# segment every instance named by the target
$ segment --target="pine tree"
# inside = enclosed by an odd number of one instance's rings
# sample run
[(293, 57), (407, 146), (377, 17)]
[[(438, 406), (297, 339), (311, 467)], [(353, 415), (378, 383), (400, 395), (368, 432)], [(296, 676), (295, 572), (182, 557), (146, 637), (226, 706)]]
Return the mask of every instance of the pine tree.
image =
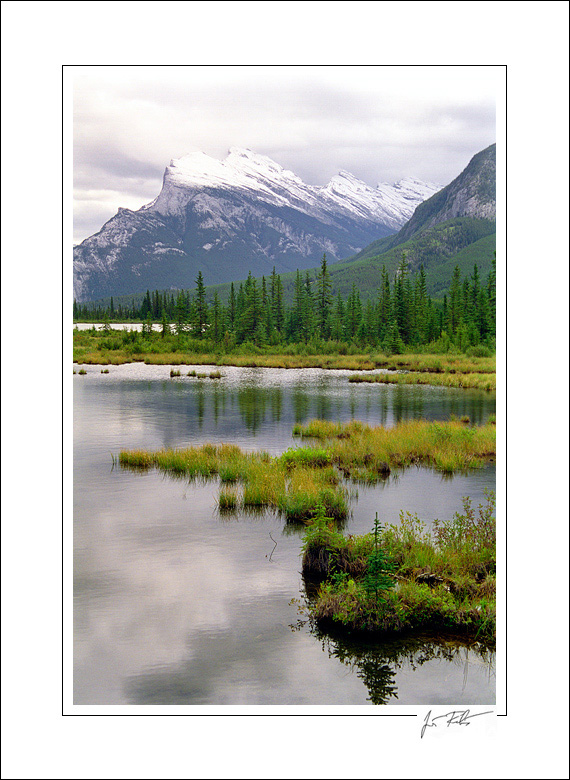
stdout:
[(208, 323), (208, 314), (207, 309), (205, 288), (203, 280), (203, 276), (200, 270), (195, 281), (196, 285), (195, 307), (195, 336), (198, 338), (202, 338), (206, 327)]
[(496, 331), (496, 253), (494, 253), (491, 269), (488, 276), (487, 287), (487, 294), (489, 306), (489, 336), (494, 338)]
[(283, 297), (283, 286), (280, 275), (277, 275), (275, 281), (275, 296), (273, 306), (273, 322), (276, 329), (280, 334), (283, 333), (285, 322), (285, 313)]
[(377, 316), (377, 330), (378, 338), (382, 341), (385, 337), (392, 318), (392, 303), (389, 276), (385, 266), (383, 266), (381, 273), (381, 285), (378, 291)]
[(305, 275), (304, 291), (302, 311), (302, 335), (305, 343), (312, 339), (314, 335), (316, 321), (315, 314), (315, 305), (312, 287), (312, 283), (308, 270)]
[(454, 336), (459, 326), (462, 316), (461, 293), (461, 273), (459, 268), (456, 264), (453, 274), (451, 285), (449, 292), (448, 320), (447, 329), (449, 335)]
[(293, 306), (290, 311), (288, 328), (289, 336), (293, 341), (299, 341), (303, 340), (303, 317), (304, 311), (305, 289), (299, 269), (297, 269), (295, 281)]
[(238, 293), (238, 302), (241, 294), (243, 298), (243, 303), (240, 307), (242, 312), (237, 316), (236, 329), (236, 334), (238, 342), (242, 342), (248, 340), (254, 340), (261, 317), (262, 306), (261, 305), (261, 294), (256, 281), (252, 276), (250, 272), (243, 288), (240, 285), (240, 293)]
[(217, 290), (214, 294), (212, 314), (212, 337), (216, 344), (220, 342), (222, 335), (221, 310)]
[(335, 341), (343, 341), (345, 334), (344, 322), (345, 312), (344, 305), (340, 291), (337, 296), (333, 317), (331, 335)]
[(394, 287), (394, 313), (399, 333), (404, 343), (411, 343), (413, 340), (413, 310), (410, 281), (409, 277), (408, 264), (405, 253), (403, 253), (396, 273), (396, 277)]
[(235, 292), (234, 283), (232, 282), (230, 287), (230, 291), (228, 299), (228, 323), (229, 327), (233, 330), (235, 324), (236, 316), (236, 296)]
[(327, 267), (326, 252), (322, 258), (320, 270), (317, 279), (317, 325), (319, 334), (322, 339), (326, 339), (330, 338), (331, 326), (330, 320), (331, 316), (332, 298), (331, 293), (332, 285), (330, 275)]
[(166, 335), (170, 333), (170, 328), (168, 322), (167, 315), (165, 310), (163, 308), (161, 318), (161, 338), (165, 338)]
[(361, 322), (362, 316), (362, 307), (359, 293), (354, 282), (353, 283), (351, 293), (346, 303), (345, 316), (345, 323), (346, 335), (351, 339), (355, 337)]
[(417, 337), (420, 344), (425, 344), (429, 339), (428, 302), (426, 279), (423, 263), (421, 264), (418, 276), (416, 277), (415, 298), (416, 323)]
[(175, 318), (175, 331), (179, 338), (185, 330), (188, 321), (187, 310), (186, 297), (182, 291), (179, 291), (176, 300), (174, 316)]

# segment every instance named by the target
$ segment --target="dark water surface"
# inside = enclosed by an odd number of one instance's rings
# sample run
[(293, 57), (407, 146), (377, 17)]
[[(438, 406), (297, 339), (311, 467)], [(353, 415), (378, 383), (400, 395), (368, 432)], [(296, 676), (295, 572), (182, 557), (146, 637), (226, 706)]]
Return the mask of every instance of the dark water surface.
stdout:
[[(426, 638), (365, 645), (313, 634), (299, 606), (303, 599), (300, 553), (302, 529), (286, 525), (278, 514), (220, 516), (216, 508), (217, 481), (190, 484), (153, 472), (139, 474), (113, 467), (113, 459), (123, 447), (155, 449), (224, 441), (276, 453), (300, 443), (290, 435), (293, 424), (315, 418), (345, 421), (355, 418), (373, 424), (391, 425), (403, 418), (447, 419), (453, 414), (481, 424), (494, 410), (495, 394), (421, 386), (355, 385), (347, 382), (349, 371), (222, 368), (222, 380), (197, 380), (184, 375), (194, 367), (179, 367), (181, 379), (169, 379), (170, 366), (109, 366), (109, 374), (101, 374), (101, 366), (86, 366), (87, 376), (74, 376), (74, 703), (79, 704), (462, 704), (492, 704), (495, 699), (494, 656), (456, 641)], [(397, 523), (400, 510), (417, 512), (425, 521), (448, 518), (461, 508), (461, 496), (471, 496), (475, 505), (483, 500), (485, 488), (494, 488), (494, 465), (451, 478), (423, 468), (408, 469), (375, 486), (356, 486), (347, 533), (370, 531), (376, 511), (384, 523)], [(216, 367), (195, 367), (201, 373)]]

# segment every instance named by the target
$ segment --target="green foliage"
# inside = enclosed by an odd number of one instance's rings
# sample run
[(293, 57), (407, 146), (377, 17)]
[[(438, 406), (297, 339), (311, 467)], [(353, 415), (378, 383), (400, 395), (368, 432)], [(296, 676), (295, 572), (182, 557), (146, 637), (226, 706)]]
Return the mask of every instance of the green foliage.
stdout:
[[(488, 493), (486, 506), (479, 506), (479, 517), (475, 517), (469, 498), (464, 498), (464, 513), (456, 513), (452, 521), (435, 525), (433, 534), (415, 514), (401, 512), (399, 524), (382, 529), (376, 516), (374, 532), (361, 537), (338, 538), (332, 529), (308, 529), (307, 535), (314, 533), (314, 542), (307, 546), (303, 561), (303, 570), (311, 566), (318, 572), (318, 562), (324, 563), (320, 570), (325, 578), (310, 611), (320, 625), (340, 624), (353, 631), (399, 632), (417, 630), (466, 632), (489, 641), (495, 639), (495, 544), (494, 495)], [(365, 566), (358, 564), (357, 547), (364, 556)], [(395, 577), (399, 584), (394, 587)]]
[(311, 523), (307, 528), (304, 535), (302, 543), (302, 551), (305, 552), (312, 550), (324, 548), (330, 552), (335, 552), (342, 548), (346, 547), (347, 542), (344, 536), (335, 529), (334, 524), (334, 518), (325, 515), (325, 506), (321, 504), (315, 508), (315, 515)]
[(395, 581), (390, 575), (393, 570), (393, 565), (388, 558), (385, 551), (380, 544), (380, 538), (382, 531), (382, 527), (378, 519), (378, 514), (376, 514), (373, 531), (374, 543), (374, 550), (368, 558), (366, 573), (363, 580), (364, 589), (369, 595), (374, 594), (376, 600), (382, 599), (382, 594), (394, 587)]
[[(485, 244), (481, 256), (470, 255), (471, 267), (467, 269), (463, 261), (448, 269), (443, 283), (452, 285), (437, 292), (446, 292), (443, 307), (429, 297), (432, 262), (428, 250), (403, 244), (392, 258), (383, 255), (378, 260), (344, 261), (328, 267), (325, 255), (316, 274), (298, 271), (290, 281), (290, 306), (286, 305), (283, 281), (274, 269), (269, 279), (255, 279), (251, 274), (236, 288), (233, 282), (222, 299), (220, 287), (206, 289), (201, 271), (197, 275), (195, 292), (179, 290), (176, 295), (156, 290), (143, 296), (139, 307), (133, 302), (130, 308), (121, 302), (111, 310), (109, 305), (74, 303), (74, 318), (103, 319), (105, 331), (110, 329), (110, 316), (117, 320), (143, 319), (142, 339), (150, 342), (148, 351), (189, 350), (191, 342), (227, 354), (253, 354), (270, 346), (296, 350), (296, 354), (326, 354), (334, 350), (340, 355), (381, 348), (389, 355), (403, 354), (406, 349), (436, 345), (436, 351), (481, 349), (481, 355), (494, 349), (496, 295), (495, 284), (496, 273), (491, 244)], [(464, 218), (437, 225), (429, 230), (431, 245), (441, 248), (448, 264), (459, 245), (475, 246), (480, 232), (493, 230), (492, 223)], [(153, 342), (152, 322), (160, 319), (162, 347)], [(170, 322), (177, 336), (177, 343), (170, 346)], [(135, 355), (141, 353), (131, 347), (126, 354)], [(338, 292), (333, 300), (333, 287)]]
[(297, 466), (320, 468), (330, 464), (332, 460), (330, 455), (326, 450), (322, 449), (298, 448), (294, 448), (286, 451), (281, 455), (281, 461), (288, 469)]

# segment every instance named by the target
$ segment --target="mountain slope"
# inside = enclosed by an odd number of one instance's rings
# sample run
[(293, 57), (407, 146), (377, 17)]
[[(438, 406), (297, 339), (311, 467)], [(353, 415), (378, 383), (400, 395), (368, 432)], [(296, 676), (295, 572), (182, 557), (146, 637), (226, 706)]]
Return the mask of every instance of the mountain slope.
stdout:
[(390, 248), (403, 243), (419, 233), (439, 223), (459, 217), (467, 217), (479, 219), (496, 220), (496, 143), (475, 155), (461, 174), (448, 185), (418, 206), (412, 217), (390, 241)]
[[(459, 265), (463, 275), (470, 274), (477, 263), (481, 275), (485, 277), (490, 269), (495, 247), (495, 218), (496, 146), (492, 145), (474, 156), (467, 166), (451, 183), (419, 205), (410, 219), (398, 233), (378, 239), (353, 256), (329, 265), (333, 295), (340, 293), (345, 299), (355, 285), (363, 300), (375, 296), (380, 283), (382, 267), (393, 277), (404, 251), (412, 273), (424, 265), (428, 294), (441, 298), (449, 286), (455, 265)], [(282, 275), (286, 300), (292, 299), (295, 273)], [(211, 289), (211, 295), (216, 288), (223, 301), (228, 294), (229, 284)], [(309, 272), (313, 279), (317, 271), (316, 267)]]
[(197, 151), (171, 163), (165, 170), (162, 189), (157, 198), (137, 211), (122, 209), (95, 234), (74, 248), (74, 295), (78, 301), (155, 289), (192, 287), (200, 269), (207, 284), (245, 278), (250, 270), (255, 275), (269, 274), (274, 266), (279, 273), (315, 266), (325, 251), (331, 261), (348, 256), (375, 239), (397, 231), (412, 215), (417, 205), (440, 187), (408, 178), (394, 185), (380, 184), (374, 189), (347, 172), (341, 172), (322, 188), (309, 185), (268, 158), (234, 147), (224, 161), (217, 161)]
[[(396, 234), (381, 238), (351, 257), (331, 265), (332, 277), (350, 276), (355, 280), (361, 276), (357, 286), (366, 288), (374, 276), (372, 269), (380, 270), (384, 264), (390, 273), (394, 272), (404, 250), (412, 270), (418, 270), (422, 263), (426, 271), (428, 288), (435, 294), (446, 289), (455, 265), (453, 259), (456, 255), (460, 261), (470, 255), (480, 266), (480, 272), (490, 266), (494, 248), (496, 205), (496, 145), (493, 144), (473, 157), (462, 173), (448, 185), (418, 206), (410, 220)], [(467, 254), (466, 249), (473, 244), (479, 249)], [(372, 264), (366, 272), (366, 263)], [(487, 239), (484, 243), (479, 243), (483, 237)]]

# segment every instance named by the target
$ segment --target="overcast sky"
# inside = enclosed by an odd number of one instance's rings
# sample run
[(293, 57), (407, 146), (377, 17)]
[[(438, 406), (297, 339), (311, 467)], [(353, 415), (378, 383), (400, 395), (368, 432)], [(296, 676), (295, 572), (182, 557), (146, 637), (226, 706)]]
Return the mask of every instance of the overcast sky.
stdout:
[(382, 181), (391, 183), (409, 175), (445, 185), (459, 174), (474, 154), (495, 141), (496, 96), (504, 79), (503, 67), (364, 67), (243, 67), (213, 66), (117, 67), (74, 68), (73, 79), (74, 149), (74, 243), (98, 231), (120, 206), (135, 209), (152, 200), (160, 190), (164, 170), (169, 161), (195, 149), (222, 160), (230, 146), (240, 146), (268, 156), (312, 185), (324, 185), (341, 169), (348, 170), (372, 186)]

